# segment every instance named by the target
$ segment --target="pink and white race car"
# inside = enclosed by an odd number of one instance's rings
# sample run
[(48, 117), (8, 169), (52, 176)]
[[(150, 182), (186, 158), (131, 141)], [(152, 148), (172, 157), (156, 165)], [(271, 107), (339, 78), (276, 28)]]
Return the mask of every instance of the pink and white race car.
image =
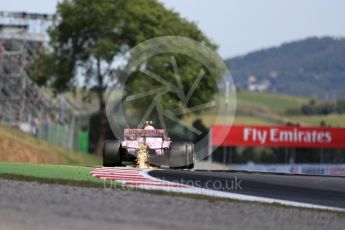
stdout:
[(194, 167), (194, 144), (190, 142), (172, 142), (169, 137), (167, 137), (164, 129), (155, 129), (152, 124), (146, 123), (144, 129), (124, 129), (124, 140), (109, 140), (105, 141), (103, 151), (103, 166), (108, 167), (121, 166), (123, 161), (130, 161), (135, 162), (139, 151), (143, 144), (146, 146), (148, 153), (148, 164), (154, 166), (165, 168), (178, 168), (182, 169), (185, 168), (190, 169)]

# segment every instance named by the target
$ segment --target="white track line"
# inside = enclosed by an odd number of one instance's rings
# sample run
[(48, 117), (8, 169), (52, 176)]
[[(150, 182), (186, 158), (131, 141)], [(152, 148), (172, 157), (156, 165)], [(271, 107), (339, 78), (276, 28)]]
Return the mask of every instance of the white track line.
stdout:
[(163, 180), (153, 177), (148, 174), (151, 170), (149, 169), (125, 168), (118, 168), (97, 168), (91, 171), (91, 175), (101, 179), (108, 180), (114, 180), (127, 186), (141, 189), (154, 190), (158, 190), (162, 191), (209, 196), (215, 197), (226, 198), (244, 201), (260, 202), (264, 203), (275, 204), (281, 204), (279, 205), (298, 207), (315, 209), (337, 211), (345, 212), (345, 209), (328, 206), (318, 205), (300, 202), (289, 201), (280, 199), (268, 198), (257, 196), (239, 194), (228, 192), (219, 191), (202, 188), (195, 187), (187, 185)]

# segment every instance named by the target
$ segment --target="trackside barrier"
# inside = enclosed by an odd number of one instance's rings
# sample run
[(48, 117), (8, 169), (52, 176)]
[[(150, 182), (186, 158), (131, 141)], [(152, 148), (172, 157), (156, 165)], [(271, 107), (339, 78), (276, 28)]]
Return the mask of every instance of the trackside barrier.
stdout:
[(288, 165), (266, 164), (254, 164), (251, 163), (247, 164), (234, 164), (230, 166), (230, 169), (235, 170), (255, 172), (260, 172), (279, 173), (296, 174), (313, 175), (336, 176), (345, 176), (345, 164), (322, 164), (318, 165), (312, 164), (300, 164)]
[(65, 126), (53, 124), (41, 124), (36, 135), (39, 138), (48, 141), (48, 142), (69, 150), (74, 151), (78, 151), (87, 153), (89, 145), (89, 133), (85, 131), (76, 130)]
[(275, 147), (287, 147), (310, 148), (345, 148), (345, 128), (331, 128), (309, 127), (285, 126), (262, 126), (240, 125), (229, 126), (217, 125), (212, 126), (212, 131), (211, 144), (217, 146), (252, 146)]

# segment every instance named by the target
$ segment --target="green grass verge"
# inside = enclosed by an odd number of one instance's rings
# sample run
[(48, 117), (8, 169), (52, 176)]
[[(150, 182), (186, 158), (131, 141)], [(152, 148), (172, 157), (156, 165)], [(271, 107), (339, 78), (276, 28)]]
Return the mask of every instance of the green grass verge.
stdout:
[[(93, 187), (103, 189), (104, 187), (104, 180), (96, 178), (90, 175), (90, 171), (94, 168), (90, 167), (59, 165), (31, 164), (27, 163), (6, 163), (0, 162), (0, 178), (4, 179), (24, 181), (32, 181), (51, 184), (58, 184), (74, 186), (89, 187)], [(232, 199), (224, 198), (220, 198), (209, 196), (194, 194), (189, 194), (170, 192), (159, 190), (150, 190), (120, 186), (117, 183), (116, 189), (126, 190), (136, 192), (143, 192), (158, 195), (167, 195), (179, 197), (186, 197), (205, 200), (213, 202), (216, 201), (233, 201)], [(110, 181), (107, 181), (107, 186), (110, 186)]]
[(102, 183), (102, 180), (98, 179), (94, 177), (90, 176), (90, 172), (92, 169), (92, 167), (73, 166), (63, 165), (54, 165), (40, 164), (18, 163), (8, 163), (0, 162), (0, 175), (15, 175), (18, 177), (28, 177), (35, 178), (48, 179), (53, 182), (59, 180), (70, 181), (74, 181), (96, 183)]

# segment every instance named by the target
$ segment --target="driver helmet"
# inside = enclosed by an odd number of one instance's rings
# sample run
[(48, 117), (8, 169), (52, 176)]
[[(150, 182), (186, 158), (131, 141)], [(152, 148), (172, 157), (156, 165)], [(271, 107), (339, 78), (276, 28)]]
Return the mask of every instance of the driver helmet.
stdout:
[(146, 121), (144, 127), (145, 130), (151, 130), (155, 129), (153, 126), (153, 122), (151, 121)]

